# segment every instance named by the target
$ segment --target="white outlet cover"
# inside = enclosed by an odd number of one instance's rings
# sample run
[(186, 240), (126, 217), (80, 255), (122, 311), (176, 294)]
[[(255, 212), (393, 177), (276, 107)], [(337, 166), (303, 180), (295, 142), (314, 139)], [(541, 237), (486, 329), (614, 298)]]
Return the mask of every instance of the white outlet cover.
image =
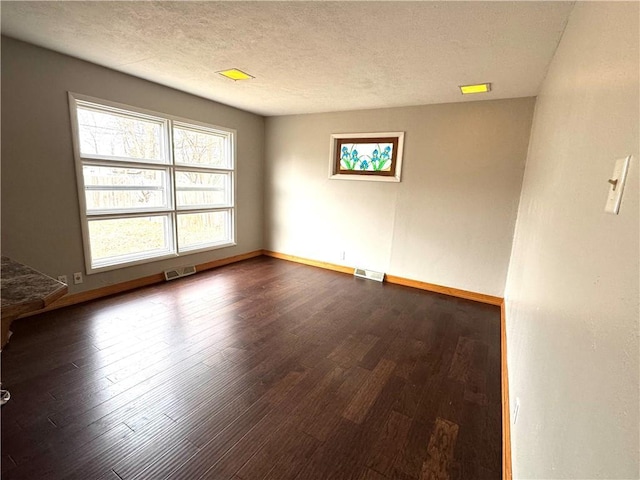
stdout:
[(614, 184), (610, 184), (605, 208), (605, 212), (617, 215), (619, 212), (622, 196), (628, 172), (631, 156), (626, 156), (628, 157), (616, 160), (613, 173), (610, 181), (616, 182)]

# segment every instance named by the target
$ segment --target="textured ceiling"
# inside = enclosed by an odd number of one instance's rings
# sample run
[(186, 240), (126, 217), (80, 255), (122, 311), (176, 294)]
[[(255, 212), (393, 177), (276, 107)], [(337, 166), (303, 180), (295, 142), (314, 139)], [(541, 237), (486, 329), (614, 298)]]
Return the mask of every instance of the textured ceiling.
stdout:
[[(536, 95), (574, 3), (570, 2), (122, 2), (16, 2), (2, 1), (1, 13), (3, 34), (165, 85), (263, 115), (319, 112), (519, 97)], [(457, 85), (487, 81), (493, 84), (492, 93), (462, 98)], [(257, 78), (236, 83), (214, 73), (235, 66)]]

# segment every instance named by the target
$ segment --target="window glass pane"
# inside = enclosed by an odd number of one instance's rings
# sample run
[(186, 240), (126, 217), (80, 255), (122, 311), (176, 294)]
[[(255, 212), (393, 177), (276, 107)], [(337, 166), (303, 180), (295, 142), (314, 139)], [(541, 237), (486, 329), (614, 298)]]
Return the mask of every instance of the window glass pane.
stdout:
[(178, 235), (179, 251), (201, 248), (210, 245), (229, 242), (231, 239), (229, 225), (230, 216), (228, 211), (217, 211), (215, 212), (209, 212), (178, 215)]
[(117, 210), (166, 208), (168, 204), (167, 185), (167, 172), (163, 170), (125, 168), (85, 165), (83, 169), (87, 212)]
[(391, 171), (394, 143), (342, 143), (340, 154), (340, 170), (372, 171), (373, 172), (386, 172)]
[(168, 216), (157, 216), (96, 220), (88, 220), (90, 243), (90, 247), (93, 266), (101, 266), (144, 258), (163, 255), (172, 251), (172, 243), (170, 233), (170, 221)]
[(78, 106), (77, 110), (79, 131), (79, 141), (81, 155), (95, 155), (103, 157), (120, 157), (125, 159), (144, 160), (156, 162), (167, 162), (164, 150), (164, 122), (157, 121), (90, 109)]
[(193, 129), (182, 127), (173, 127), (174, 158), (176, 164), (195, 165), (214, 168), (231, 168), (229, 142), (229, 135), (223, 134), (217, 134), (202, 130)]
[(176, 200), (178, 208), (201, 207), (222, 206), (226, 206), (230, 204), (229, 186), (230, 182), (230, 174), (225, 174), (198, 172), (176, 171)]

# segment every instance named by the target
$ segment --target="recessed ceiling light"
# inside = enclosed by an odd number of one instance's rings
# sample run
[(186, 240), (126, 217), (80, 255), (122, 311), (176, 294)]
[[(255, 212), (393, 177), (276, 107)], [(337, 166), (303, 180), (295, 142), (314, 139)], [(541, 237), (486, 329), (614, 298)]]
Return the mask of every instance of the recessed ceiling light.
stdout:
[(219, 74), (235, 81), (241, 80), (245, 80), (254, 78), (254, 77), (238, 69), (232, 68), (234, 69), (230, 69), (217, 72)]
[(463, 95), (470, 94), (481, 93), (485, 93), (491, 90), (491, 83), (482, 83), (484, 84), (465, 85), (459, 87)]

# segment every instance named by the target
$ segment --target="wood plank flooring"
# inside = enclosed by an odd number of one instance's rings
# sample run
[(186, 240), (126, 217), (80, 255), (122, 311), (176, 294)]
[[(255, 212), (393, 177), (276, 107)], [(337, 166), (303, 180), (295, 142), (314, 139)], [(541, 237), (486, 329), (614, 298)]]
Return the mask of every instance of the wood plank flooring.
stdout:
[(358, 279), (343, 274), (265, 257), (260, 257), (179, 280), (21, 320), (14, 323), (14, 336), (2, 356), (2, 381), (13, 397), (2, 409), (2, 479), (90, 479), (113, 480), (154, 479), (350, 479), (359, 480), (410, 479), (501, 479), (500, 308), (398, 286)]

